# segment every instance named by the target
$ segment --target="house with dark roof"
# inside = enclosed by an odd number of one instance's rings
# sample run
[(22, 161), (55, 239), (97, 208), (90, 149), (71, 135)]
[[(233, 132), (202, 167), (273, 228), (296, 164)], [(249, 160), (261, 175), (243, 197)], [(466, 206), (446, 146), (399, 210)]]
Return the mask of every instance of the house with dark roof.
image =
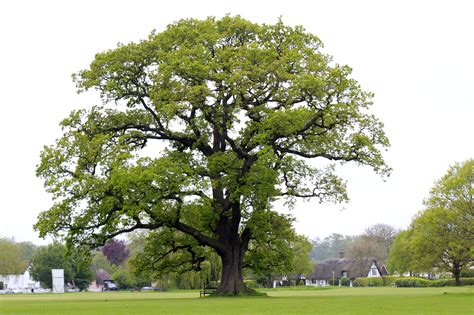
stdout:
[(321, 286), (329, 285), (331, 280), (339, 280), (343, 277), (348, 277), (351, 287), (353, 279), (360, 277), (380, 277), (388, 274), (384, 266), (379, 266), (375, 258), (373, 257), (351, 258), (346, 258), (342, 257), (340, 258), (331, 258), (321, 261), (316, 262), (314, 271), (310, 276), (306, 278), (306, 285)]
[(110, 274), (105, 270), (101, 268), (95, 270), (96, 274), (95, 281), (92, 282), (89, 286), (88, 290), (91, 291), (104, 291), (105, 289), (105, 284), (109, 282), (113, 282), (113, 280)]

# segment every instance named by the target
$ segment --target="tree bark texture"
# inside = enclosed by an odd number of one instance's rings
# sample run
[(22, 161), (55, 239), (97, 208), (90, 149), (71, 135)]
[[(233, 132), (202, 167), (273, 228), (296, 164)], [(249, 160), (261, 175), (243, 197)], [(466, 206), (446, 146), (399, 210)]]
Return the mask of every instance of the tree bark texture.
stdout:
[(256, 291), (247, 287), (243, 280), (243, 257), (245, 253), (245, 249), (241, 245), (239, 239), (235, 239), (229, 242), (225, 251), (220, 255), (222, 263), (222, 272), (219, 286), (216, 292), (217, 295), (238, 295), (243, 294), (243, 295), (255, 293)]

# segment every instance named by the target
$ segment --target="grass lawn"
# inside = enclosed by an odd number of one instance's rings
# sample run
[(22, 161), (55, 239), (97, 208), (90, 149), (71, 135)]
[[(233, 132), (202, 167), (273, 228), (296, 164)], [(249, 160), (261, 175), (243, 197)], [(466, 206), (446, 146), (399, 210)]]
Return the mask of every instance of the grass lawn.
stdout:
[(151, 292), (122, 292), (46, 294), (28, 294), (0, 295), (0, 314), (85, 314), (89, 315), (98, 314), (219, 314), (406, 314), (474, 314), (474, 287), (443, 287), (438, 288), (313, 288), (265, 290), (267, 297), (199, 298), (199, 291)]

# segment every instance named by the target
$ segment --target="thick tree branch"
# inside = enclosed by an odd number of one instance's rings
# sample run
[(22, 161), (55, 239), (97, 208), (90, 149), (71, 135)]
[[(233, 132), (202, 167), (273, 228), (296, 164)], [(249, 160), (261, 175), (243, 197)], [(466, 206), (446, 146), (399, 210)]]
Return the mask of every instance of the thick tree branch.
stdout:
[(215, 249), (218, 252), (224, 252), (225, 248), (221, 243), (217, 241), (217, 240), (205, 235), (198, 230), (192, 227), (181, 222), (176, 222), (173, 226), (173, 227), (182, 232), (191, 236), (197, 240), (200, 244), (208, 246)]

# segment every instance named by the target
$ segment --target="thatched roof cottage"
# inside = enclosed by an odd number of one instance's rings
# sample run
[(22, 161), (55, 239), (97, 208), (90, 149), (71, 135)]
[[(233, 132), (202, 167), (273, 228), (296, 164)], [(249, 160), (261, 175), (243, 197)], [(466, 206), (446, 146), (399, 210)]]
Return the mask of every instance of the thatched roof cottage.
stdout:
[(354, 279), (358, 277), (379, 277), (384, 275), (388, 275), (387, 271), (383, 265), (380, 267), (374, 257), (364, 257), (362, 258), (331, 258), (321, 261), (316, 262), (314, 271), (306, 280), (306, 284), (309, 285), (322, 286), (329, 285), (331, 279), (338, 280), (342, 277), (348, 277), (351, 285)]

